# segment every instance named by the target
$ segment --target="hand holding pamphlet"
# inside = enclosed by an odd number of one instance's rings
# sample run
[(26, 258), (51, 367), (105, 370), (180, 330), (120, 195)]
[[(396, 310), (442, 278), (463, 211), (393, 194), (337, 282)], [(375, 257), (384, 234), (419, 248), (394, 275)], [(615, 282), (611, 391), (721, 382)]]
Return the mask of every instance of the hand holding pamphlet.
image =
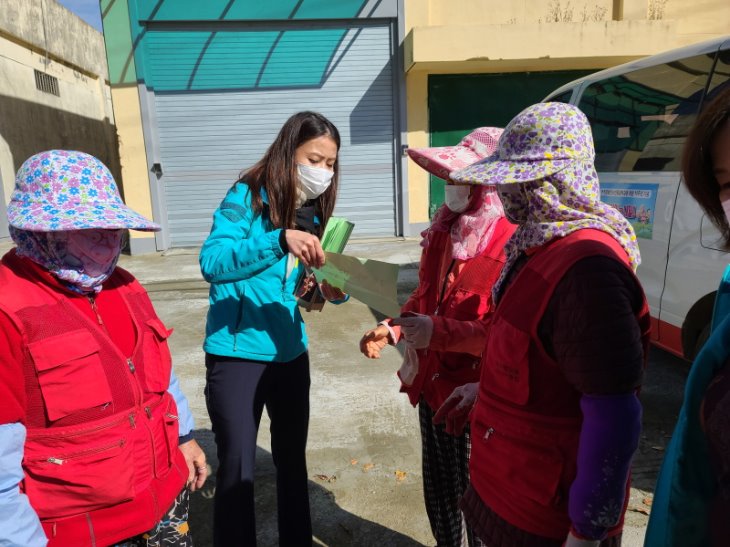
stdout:
[(345, 247), (355, 225), (343, 218), (331, 217), (320, 242), (326, 257), (325, 264), (319, 269), (307, 269), (307, 273), (301, 281), (298, 291), (300, 304), (308, 311), (316, 310), (320, 312), (326, 302), (317, 286), (323, 284), (329, 285), (328, 289), (337, 289), (361, 301), (370, 307), (389, 316), (398, 316), (400, 308), (397, 302), (397, 282), (399, 265), (366, 259), (362, 259), (341, 254)]

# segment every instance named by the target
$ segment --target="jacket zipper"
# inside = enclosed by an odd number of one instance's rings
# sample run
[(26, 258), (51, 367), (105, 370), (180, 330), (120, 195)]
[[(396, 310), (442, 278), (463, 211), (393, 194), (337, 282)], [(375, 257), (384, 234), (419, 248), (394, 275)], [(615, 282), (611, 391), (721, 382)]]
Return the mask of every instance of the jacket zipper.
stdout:
[[(131, 357), (126, 357), (126, 363), (130, 372), (134, 377), (132, 389), (137, 405), (141, 404), (143, 399), (141, 387), (139, 386), (139, 382), (135, 373), (136, 369)], [(108, 338), (111, 340), (111, 336), (99, 312), (94, 296), (90, 294), (85, 296), (90, 304), (92, 311), (93, 311), (99, 325), (104, 331)], [(135, 426), (133, 415), (130, 415), (130, 423), (133, 429)]]
[(452, 259), (448, 269), (443, 280), (442, 279), (442, 284), (440, 296), (437, 302), (436, 308), (433, 315), (438, 315), (440, 307), (442, 304), (445, 296), (448, 277), (453, 269), (457, 259)]
[[(127, 419), (127, 417), (121, 417), (113, 422), (97, 426), (87, 429), (82, 429), (69, 434), (62, 435), (65, 438), (72, 438), (81, 435), (85, 435), (99, 431), (112, 428)], [(36, 434), (30, 430), (27, 435), (28, 439), (57, 438), (57, 433)]]
[(109, 333), (100, 315), (96, 304), (95, 297), (91, 295), (87, 295), (87, 298), (96, 317), (98, 323), (102, 328), (109, 337)]
[(49, 457), (38, 461), (45, 461), (52, 464), (61, 465), (68, 461), (86, 456), (92, 455), (101, 452), (117, 447), (123, 447), (125, 444), (125, 440), (121, 438), (121, 440), (104, 446), (86, 450), (75, 453), (68, 456)]

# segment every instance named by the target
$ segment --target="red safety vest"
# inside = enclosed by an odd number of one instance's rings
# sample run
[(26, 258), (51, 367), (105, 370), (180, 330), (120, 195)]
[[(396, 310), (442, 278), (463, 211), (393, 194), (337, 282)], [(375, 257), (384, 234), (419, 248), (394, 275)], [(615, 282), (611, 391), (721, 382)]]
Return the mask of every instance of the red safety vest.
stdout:
[[(479, 396), (472, 415), (470, 471), (471, 482), (484, 503), (507, 522), (530, 533), (559, 540), (566, 537), (571, 524), (568, 514), (568, 493), (576, 474), (577, 454), (582, 418), (579, 402), (581, 395), (563, 376), (558, 365), (546, 352), (538, 336), (538, 327), (555, 289), (565, 274), (577, 261), (590, 256), (608, 256), (628, 265), (628, 258), (622, 247), (608, 233), (584, 228), (555, 241), (535, 252), (505, 291), (497, 307), (488, 337), (488, 343), (482, 367)], [(648, 305), (646, 301), (637, 316), (646, 346), (648, 342), (650, 321)], [(609, 531), (609, 536), (619, 532), (624, 524), (622, 518), (620, 523)]]
[[(487, 282), (484, 272), (494, 270), (497, 263), (500, 268), (505, 262), (504, 246), (517, 227), (502, 217), (497, 222), (491, 241), (481, 254), (468, 260), (447, 291), (441, 286), (447, 282), (435, 273), (450, 242), (450, 232), (436, 232), (431, 243), (424, 251), (421, 268), (430, 269), (428, 277), (420, 281), (425, 285), (418, 288), (422, 295), (416, 309), (408, 310), (428, 315), (438, 315), (463, 321), (484, 320), (492, 305), (491, 294), (492, 284)], [(456, 388), (467, 383), (478, 382), (480, 375), (480, 357), (466, 353), (418, 349), (419, 370), (411, 385), (401, 385), (401, 392), (407, 393), (411, 404), (416, 406), (422, 397), (435, 412)], [(434, 334), (439, 328), (439, 323), (434, 323)], [(443, 292), (443, 301), (439, 301)]]
[(104, 331), (103, 326), (82, 314), (63, 293), (37, 278), (37, 273), (13, 253), (8, 253), (0, 265), (0, 306), (16, 325), (23, 338), (23, 365), (26, 389), (27, 409), (24, 421), (27, 431), (23, 462), (25, 477), (21, 486), (41, 520), (50, 547), (108, 545), (149, 530), (160, 520), (184, 486), (188, 473), (185, 460), (178, 446), (178, 421), (175, 401), (167, 391), (171, 370), (171, 356), (166, 342), (169, 332), (156, 315), (145, 291), (130, 274), (118, 267), (106, 285), (119, 292), (128, 309), (119, 312), (131, 314), (138, 342), (132, 356), (123, 355)]

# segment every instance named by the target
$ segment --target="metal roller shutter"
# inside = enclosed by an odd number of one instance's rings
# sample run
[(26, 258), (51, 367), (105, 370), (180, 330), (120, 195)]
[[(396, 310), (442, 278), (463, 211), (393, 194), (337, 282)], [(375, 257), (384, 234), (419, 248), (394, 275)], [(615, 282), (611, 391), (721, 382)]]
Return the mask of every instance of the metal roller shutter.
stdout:
[(208, 234), (212, 213), (240, 171), (259, 159), (289, 115), (302, 110), (314, 110), (326, 115), (338, 128), (342, 136), (340, 190), (335, 214), (351, 219), (356, 225), (353, 237), (391, 236), (395, 234), (394, 159), (394, 121), (391, 28), (389, 24), (358, 24), (320, 27), (285, 24), (278, 29), (230, 29), (215, 31), (149, 29), (146, 38), (148, 71), (154, 88), (156, 127), (171, 246), (199, 245)]

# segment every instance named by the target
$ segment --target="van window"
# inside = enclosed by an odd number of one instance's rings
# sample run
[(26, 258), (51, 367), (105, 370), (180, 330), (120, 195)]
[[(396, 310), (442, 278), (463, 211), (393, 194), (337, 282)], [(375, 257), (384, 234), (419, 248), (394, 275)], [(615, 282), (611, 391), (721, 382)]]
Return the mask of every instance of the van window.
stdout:
[(707, 96), (704, 102), (705, 104), (714, 98), (719, 93), (730, 85), (730, 50), (723, 50), (718, 53), (717, 60), (709, 86)]
[(547, 99), (546, 102), (554, 102), (569, 103), (573, 93), (573, 89), (569, 90), (554, 96)]
[(678, 171), (683, 143), (697, 113), (713, 62), (714, 54), (698, 56), (638, 70), (596, 82), (587, 87), (581, 97), (579, 108), (590, 118), (596, 149), (596, 170), (607, 172), (656, 171)]

